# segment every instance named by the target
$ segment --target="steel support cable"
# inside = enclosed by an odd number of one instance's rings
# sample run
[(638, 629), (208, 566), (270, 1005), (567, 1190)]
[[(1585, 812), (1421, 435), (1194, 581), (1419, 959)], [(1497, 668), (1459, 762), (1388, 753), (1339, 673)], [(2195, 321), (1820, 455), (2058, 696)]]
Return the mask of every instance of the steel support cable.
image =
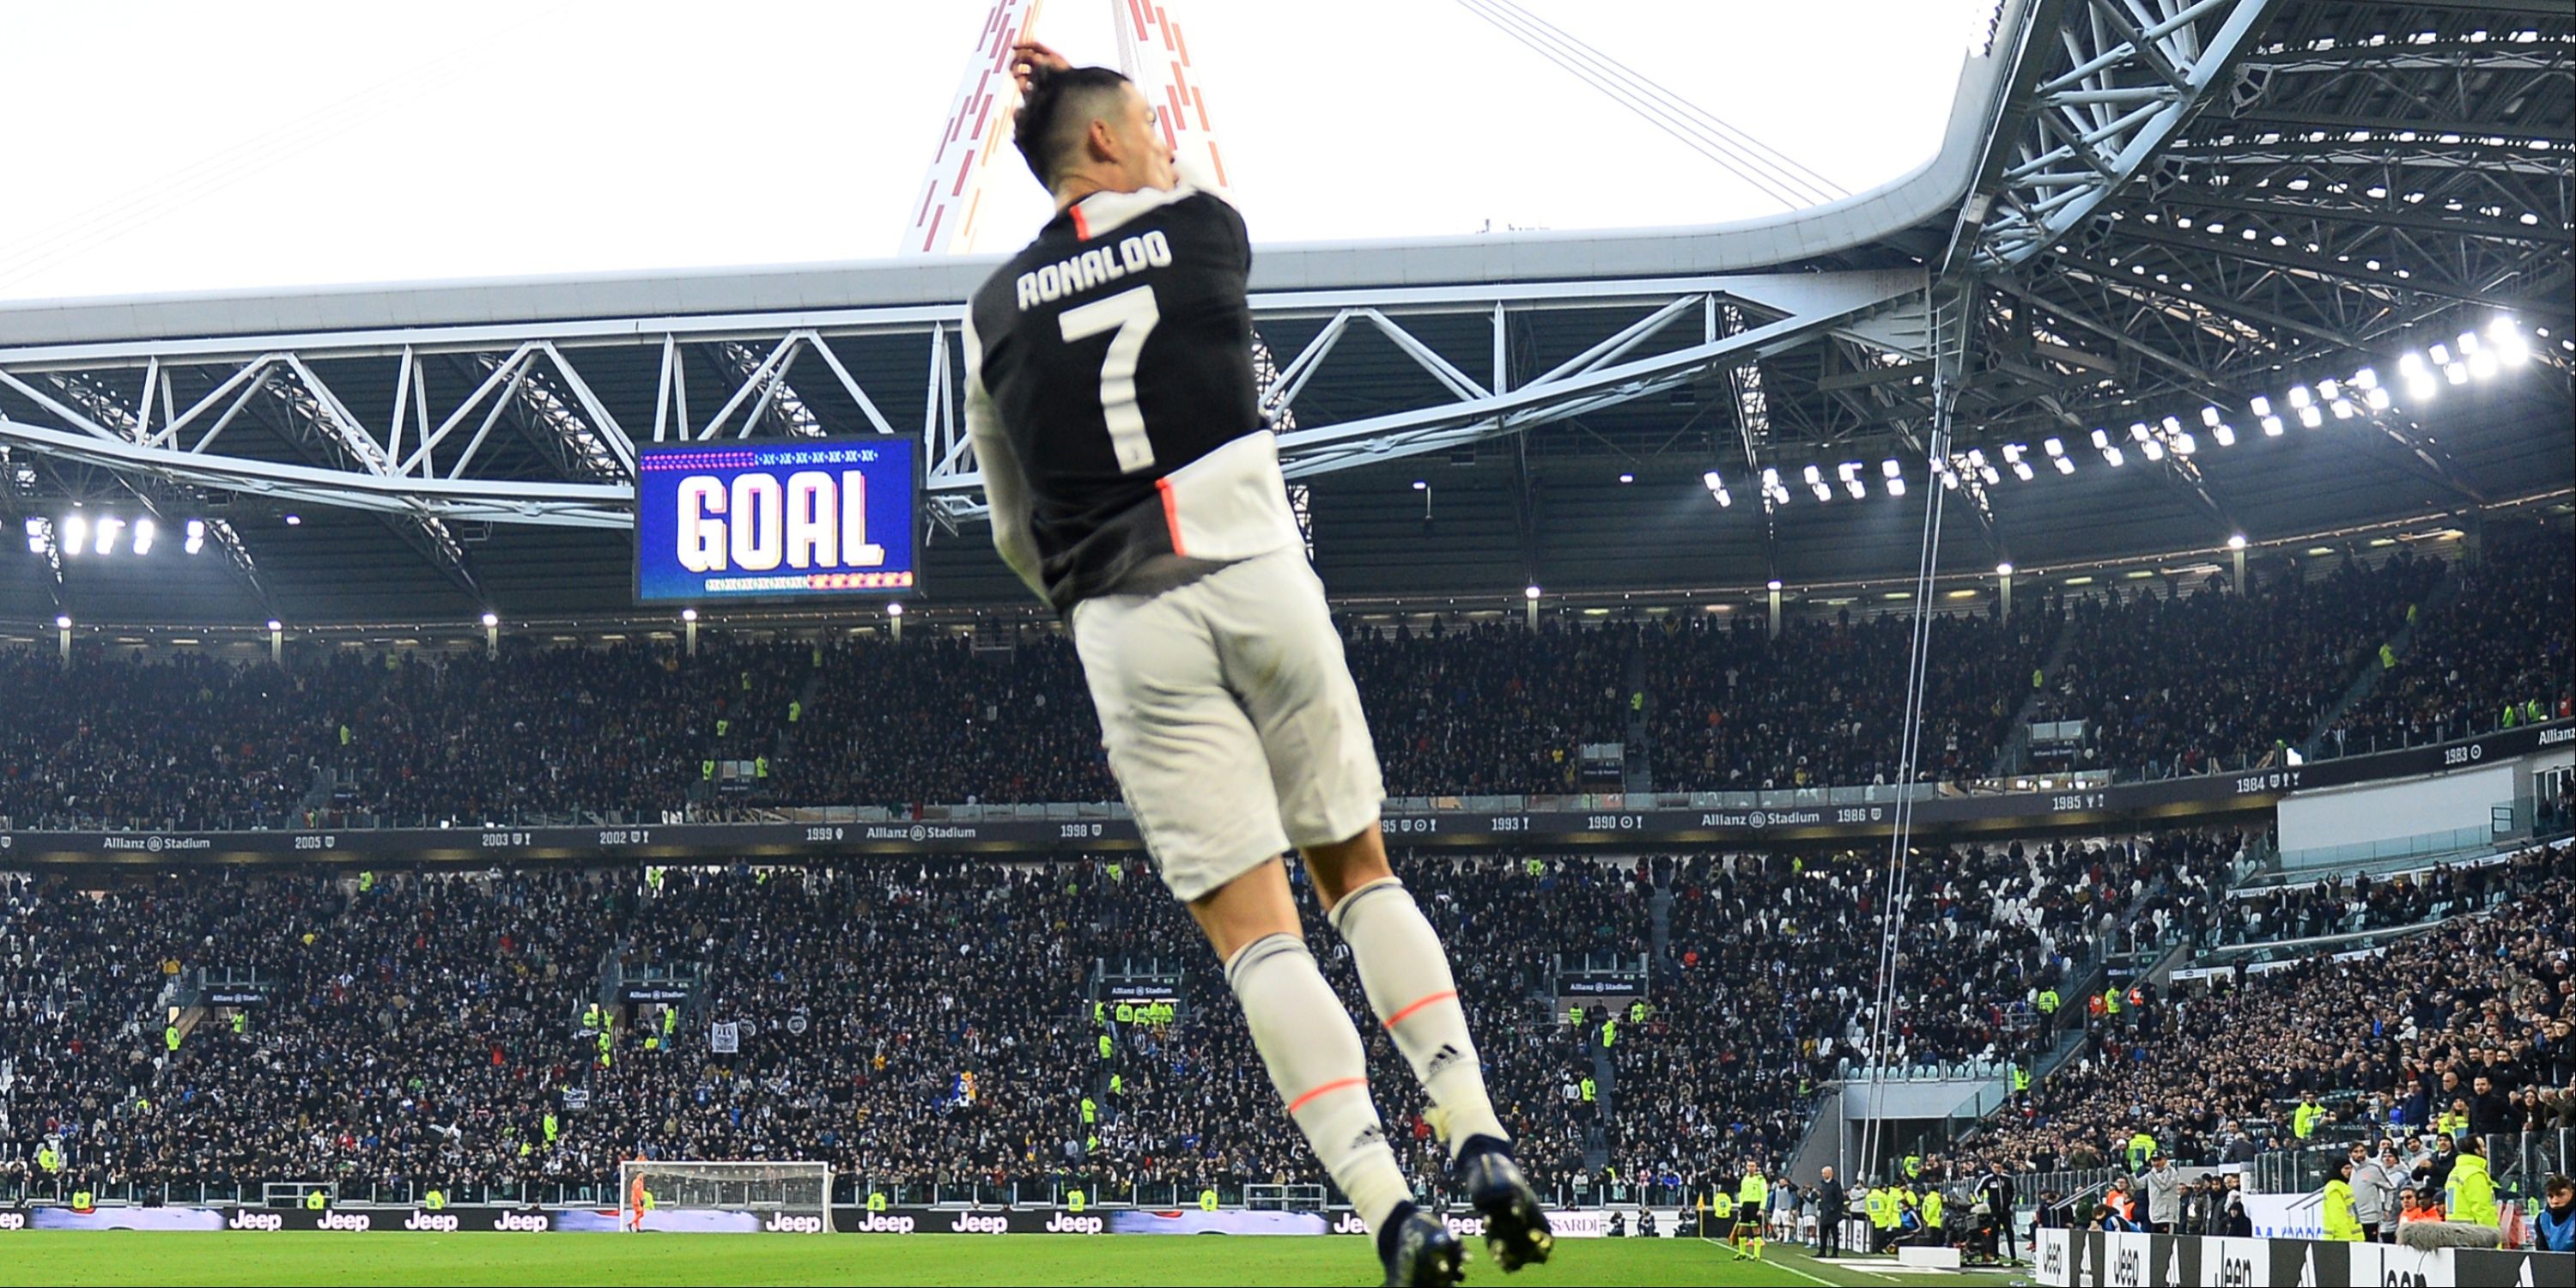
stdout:
[(1636, 89), (1591, 66), (1544, 35), (1516, 25), (1512, 18), (1483, 7), (1493, 0), (1457, 0), (1460, 5), (1630, 109), (1656, 127), (1791, 210), (1803, 209), (1832, 198), (1805, 196), (1767, 173), (1759, 158), (1739, 154), (1741, 149), (1686, 121), (1678, 119)]
[(1898, 992), (1896, 982), (1908, 896), (1915, 781), (1921, 748), (1924, 697), (1927, 684), (1931, 607), (1938, 562), (1945, 488), (1931, 482), (1949, 452), (1951, 408), (1955, 395), (1946, 378), (1935, 376), (1933, 430), (1928, 448), (1925, 517), (1913, 595), (1914, 613), (1907, 668), (1894, 815), (1882, 911), (1882, 930), (1874, 1001), (1876, 1013), (1870, 1039), (1869, 1116), (1864, 1127), (1861, 1162), (1864, 1177), (1875, 1175), (1884, 1128), (1884, 1092)]
[(1808, 189), (1815, 204), (1848, 195), (1848, 191), (1786, 154), (1667, 88), (1510, 0), (1482, 0), (1486, 5), (1511, 12), (1530, 25), (1547, 33), (1555, 43), (1607, 69), (1642, 92), (1662, 101), (1670, 115), (1699, 126), (1750, 154), (1755, 162), (1768, 168), (1773, 177), (1789, 187)]

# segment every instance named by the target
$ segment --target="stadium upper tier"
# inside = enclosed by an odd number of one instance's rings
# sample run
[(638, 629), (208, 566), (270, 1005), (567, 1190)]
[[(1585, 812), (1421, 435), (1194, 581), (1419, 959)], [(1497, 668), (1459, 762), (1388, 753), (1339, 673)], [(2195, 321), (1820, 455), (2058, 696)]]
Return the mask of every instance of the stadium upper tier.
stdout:
[[(705, 635), (695, 658), (669, 643), (453, 651), (314, 649), (279, 667), (170, 651), (82, 650), (68, 669), (50, 649), (0, 651), (0, 687), (13, 696), (0, 736), (0, 824), (23, 829), (344, 827), (724, 817), (728, 809), (1085, 802), (1116, 799), (1087, 689), (1061, 634), (1035, 630), (921, 638)], [(2031, 596), (2008, 621), (1990, 604), (1933, 620), (1920, 782), (1958, 782), (2027, 770), (2135, 780), (2240, 768), (2300, 747), (2313, 757), (2465, 735), (2569, 713), (2576, 691), (2565, 628), (2576, 570), (2563, 532), (2490, 533), (2482, 562), (2468, 567), (2401, 548), (2382, 561), (2324, 560), (2251, 575), (2244, 596), (2215, 576), (2186, 591), (2132, 582)], [(1894, 782), (1909, 621), (1845, 610), (1791, 621), (1776, 639), (1751, 615), (1706, 613), (1572, 620), (1586, 625), (1451, 622), (1387, 630), (1350, 622), (1346, 648), (1395, 798), (1636, 790), (1749, 791)], [(2028, 743), (2022, 722), (2079, 723), (2074, 739)]]

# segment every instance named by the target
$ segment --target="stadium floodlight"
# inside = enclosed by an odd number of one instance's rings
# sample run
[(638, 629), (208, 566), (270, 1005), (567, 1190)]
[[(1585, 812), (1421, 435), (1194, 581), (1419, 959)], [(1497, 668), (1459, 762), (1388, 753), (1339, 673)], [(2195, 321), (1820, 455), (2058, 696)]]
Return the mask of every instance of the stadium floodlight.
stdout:
[(93, 547), (96, 555), (105, 556), (112, 553), (118, 537), (127, 527), (124, 521), (111, 515), (103, 515), (97, 522)]
[(2061, 455), (2052, 458), (2052, 463), (2061, 475), (2070, 475), (2075, 471), (2070, 458)]
[(687, 623), (693, 623), (700, 619), (697, 609), (691, 608), (684, 608), (681, 615), (683, 621)]
[(2342, 388), (2338, 381), (2330, 378), (2319, 382), (2316, 388), (2318, 397), (2323, 400), (2331, 401), (2342, 396)]
[(190, 519), (186, 523), (184, 551), (191, 556), (199, 553), (203, 548), (206, 532), (206, 523), (200, 519)]
[(2197, 446), (2195, 436), (2186, 431), (2176, 433), (2172, 440), (2174, 454), (2181, 456), (2190, 456), (2196, 452)]
[(904, 614), (904, 605), (899, 601), (887, 603), (886, 610), (887, 616), (891, 618), (901, 618)]
[(2144, 442), (2142, 449), (2146, 459), (2150, 462), (2161, 461), (2165, 454), (2163, 446), (2157, 441), (2151, 438)]
[(1882, 475), (1886, 492), (1890, 497), (1903, 497), (1906, 493), (1906, 485), (1900, 462), (1892, 457), (1882, 462)]
[(1727, 508), (1731, 506), (1731, 496), (1727, 489), (1721, 486), (1714, 491), (1713, 495), (1721, 508)]
[(1858, 478), (1859, 471), (1863, 468), (1862, 462), (1844, 462), (1838, 467), (1837, 476), (1853, 499), (1863, 499), (1866, 494), (1866, 485)]
[(2365, 403), (2372, 411), (2385, 411), (2391, 406), (2391, 399), (2386, 388), (2371, 388), (2366, 392)]
[(2272, 404), (2267, 396), (2257, 395), (2249, 401), (2249, 409), (2258, 416), (2264, 417), (2273, 416)]
[(1712, 469), (1704, 472), (1702, 479), (1704, 486), (1712, 492), (1720, 490), (1723, 486), (1721, 477), (1718, 471)]
[(65, 555), (74, 556), (81, 555), (87, 546), (89, 531), (89, 521), (83, 516), (76, 514), (68, 517), (62, 526), (63, 538), (62, 550)]
[(71, 616), (58, 614), (55, 620), (55, 625), (60, 629), (68, 630), (73, 624)]
[(49, 521), (31, 516), (24, 521), (24, 529), (30, 554), (44, 554), (51, 538), (51, 526)]
[(273, 632), (283, 629), (280, 621), (276, 619), (268, 619), (266, 623), (266, 628)]
[(497, 627), (499, 620), (496, 614), (488, 611), (480, 615), (480, 622), (485, 628)]
[(1524, 590), (1525, 599), (1534, 601), (1540, 598), (1542, 593), (1541, 589), (1538, 585), (1533, 583), (1526, 586)]
[(2204, 406), (2201, 416), (2204, 427), (2214, 428), (2220, 425), (2223, 420), (2222, 414), (2216, 406)]
[(2267, 415), (2261, 418), (2261, 428), (2266, 435), (2277, 437), (2284, 433), (2284, 424), (2279, 416)]
[(136, 519), (133, 527), (132, 550), (137, 556), (148, 554), (157, 534), (157, 526), (154, 520), (148, 516)]
[(2014, 571), (2014, 565), (2008, 561), (1998, 562), (1995, 570), (1998, 576), (2011, 576)]
[(2289, 393), (2288, 402), (2295, 409), (2304, 409), (2310, 407), (2314, 401), (2312, 392), (2307, 385), (2293, 385)]
[(1633, 473), (1627, 472), (1622, 472), (1618, 477), (1618, 482), (1622, 484), (1632, 484), (1635, 480)]
[(2063, 457), (2064, 453), (2064, 446), (2061, 438), (2053, 436), (2044, 440), (2042, 446), (2045, 454), (2053, 458)]
[(1427, 480), (1417, 479), (1411, 482), (1411, 489), (1417, 491), (1424, 491), (1428, 490), (1428, 485)]
[(2510, 365), (2520, 365), (2528, 361), (2530, 354), (2528, 345), (2511, 317), (2499, 316), (2490, 323), (2488, 336), (2500, 359)]
[(2242, 533), (2230, 534), (2227, 541), (2228, 549), (2236, 551), (2241, 551), (2247, 547), (2247, 539)]
[(2323, 417), (2322, 411), (2314, 405), (2298, 408), (2298, 415), (2301, 425), (2310, 428), (2316, 428), (2322, 423)]
[(2221, 447), (2232, 447), (2236, 441), (2236, 435), (2231, 425), (2222, 422), (2212, 427), (2212, 434)]
[(2499, 365), (2495, 353), (2486, 349), (2480, 349), (2469, 356), (2468, 365), (2472, 374), (2481, 379), (2489, 378), (2496, 374)]
[(1767, 581), (1767, 588), (1773, 591), (1777, 591), (1783, 589), (1783, 583), (1780, 579), (1774, 578)]
[(2097, 450), (2107, 450), (2110, 446), (2108, 433), (2105, 429), (2097, 428), (2092, 431), (2091, 440)]
[(2125, 455), (2118, 446), (2110, 446), (2105, 449), (2105, 456), (2109, 464), (2115, 468), (2119, 468), (2125, 464)]

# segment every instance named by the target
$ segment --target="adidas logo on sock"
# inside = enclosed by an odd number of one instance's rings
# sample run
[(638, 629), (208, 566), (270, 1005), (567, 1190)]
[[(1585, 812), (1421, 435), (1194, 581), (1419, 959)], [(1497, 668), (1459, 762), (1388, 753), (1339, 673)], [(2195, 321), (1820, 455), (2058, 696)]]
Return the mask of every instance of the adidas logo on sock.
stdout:
[(1382, 1125), (1372, 1123), (1363, 1129), (1351, 1142), (1349, 1148), (1354, 1151), (1362, 1149), (1373, 1144), (1383, 1144), (1386, 1138)]
[(1427, 1063), (1423, 1076), (1425, 1082), (1435, 1079), (1449, 1067), (1463, 1058), (1463, 1054), (1452, 1044), (1444, 1043)]

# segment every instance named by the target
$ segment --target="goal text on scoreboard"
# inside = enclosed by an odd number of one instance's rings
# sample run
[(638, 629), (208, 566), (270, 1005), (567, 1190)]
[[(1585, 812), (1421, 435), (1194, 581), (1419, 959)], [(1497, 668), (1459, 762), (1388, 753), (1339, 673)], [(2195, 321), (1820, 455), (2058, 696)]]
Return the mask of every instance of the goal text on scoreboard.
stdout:
[(640, 603), (700, 604), (733, 600), (790, 600), (851, 595), (899, 595), (917, 588), (917, 444), (900, 436), (862, 439), (700, 443), (640, 446), (635, 594)]

